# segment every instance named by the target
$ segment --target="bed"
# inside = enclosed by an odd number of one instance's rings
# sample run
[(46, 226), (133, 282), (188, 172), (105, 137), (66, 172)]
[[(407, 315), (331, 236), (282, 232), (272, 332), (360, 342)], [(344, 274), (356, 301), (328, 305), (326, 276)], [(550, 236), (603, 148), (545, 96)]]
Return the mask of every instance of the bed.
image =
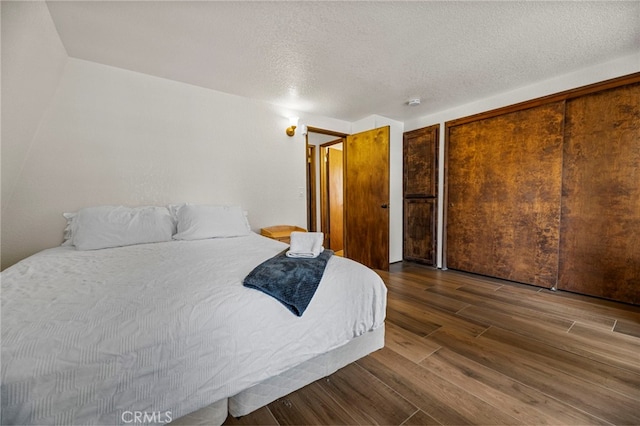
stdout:
[(375, 272), (351, 260), (335, 256), (330, 258), (316, 292), (303, 316), (295, 316), (278, 301), (264, 293), (242, 286), (243, 279), (255, 266), (285, 250), (288, 245), (250, 232), (232, 237), (164, 241), (88, 250), (65, 246), (45, 250), (22, 261), (2, 272), (2, 424), (101, 424), (168, 423), (208, 406), (208, 423), (221, 424), (229, 414), (240, 417), (332, 372), (383, 346), (386, 286)]

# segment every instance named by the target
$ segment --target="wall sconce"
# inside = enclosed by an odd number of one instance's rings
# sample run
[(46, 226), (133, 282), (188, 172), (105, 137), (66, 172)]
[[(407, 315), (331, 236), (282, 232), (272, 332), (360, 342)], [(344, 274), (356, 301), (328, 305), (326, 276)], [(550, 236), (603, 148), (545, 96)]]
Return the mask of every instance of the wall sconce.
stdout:
[(297, 117), (290, 117), (289, 120), (290, 128), (289, 126), (286, 130), (286, 134), (291, 137), (295, 135), (295, 130), (297, 127), (299, 118)]

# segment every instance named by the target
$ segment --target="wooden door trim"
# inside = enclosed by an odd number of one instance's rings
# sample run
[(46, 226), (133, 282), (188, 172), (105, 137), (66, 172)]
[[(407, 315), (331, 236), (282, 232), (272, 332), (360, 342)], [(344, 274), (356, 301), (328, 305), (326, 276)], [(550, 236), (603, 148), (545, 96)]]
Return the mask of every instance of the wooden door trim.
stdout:
[(307, 126), (307, 131), (309, 132), (327, 135), (331, 136), (335, 136), (339, 138), (343, 138), (347, 136), (349, 134), (336, 131), (318, 128), (317, 127)]
[[(313, 212), (308, 211), (311, 208), (308, 202), (306, 206), (307, 210), (307, 218), (309, 230), (317, 229), (317, 194), (316, 196), (317, 188), (316, 175), (314, 172), (311, 178), (307, 173), (307, 186), (312, 188), (311, 193), (313, 204)], [(344, 138), (349, 134), (311, 126), (307, 126), (307, 133), (305, 136), (306, 146), (317, 146), (315, 145), (309, 144), (309, 133), (314, 133), (338, 137), (339, 138)], [(307, 160), (305, 157), (305, 167), (308, 167)], [(321, 228), (323, 225), (322, 218), (321, 220)], [(322, 167), (320, 167), (320, 171), (322, 174)], [(322, 185), (322, 175), (320, 179)], [(304, 155), (307, 156), (307, 150)], [(313, 182), (309, 181), (312, 178)], [(321, 195), (322, 193), (322, 187), (321, 189)], [(317, 168), (317, 163), (315, 165)]]
[(317, 161), (316, 146), (308, 143), (308, 140), (306, 145), (307, 161), (307, 227), (310, 232), (313, 232), (317, 230), (317, 206), (316, 185), (317, 187), (316, 179)]
[[(342, 136), (341, 138), (318, 145), (321, 148), (319, 153), (322, 158), (320, 161), (320, 207), (321, 229), (325, 234), (325, 246), (328, 245), (326, 234), (329, 230), (329, 218), (327, 214), (328, 201), (327, 198), (327, 184), (328, 177), (326, 171), (326, 156), (330, 146), (345, 142), (345, 140)], [(344, 185), (344, 179), (343, 182), (343, 191), (345, 190)], [(344, 160), (344, 151), (343, 152), (343, 162)], [(344, 144), (342, 149), (344, 150)], [(344, 241), (344, 234), (343, 239)]]

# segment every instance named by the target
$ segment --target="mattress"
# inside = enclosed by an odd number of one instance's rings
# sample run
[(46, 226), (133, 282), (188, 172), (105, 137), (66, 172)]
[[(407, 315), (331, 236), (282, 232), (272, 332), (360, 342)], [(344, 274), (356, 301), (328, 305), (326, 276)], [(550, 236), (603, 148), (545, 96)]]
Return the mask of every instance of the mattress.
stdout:
[(297, 317), (269, 295), (242, 286), (242, 280), (255, 266), (286, 248), (283, 243), (253, 234), (243, 237), (157, 243), (91, 251), (80, 251), (65, 247), (46, 250), (2, 271), (2, 424), (127, 424), (136, 415), (144, 415), (147, 422), (165, 423), (218, 401), (222, 401), (319, 355), (340, 347), (352, 340), (383, 325), (386, 306), (386, 287), (376, 273), (357, 263), (337, 256), (331, 257), (317, 291), (303, 316)]

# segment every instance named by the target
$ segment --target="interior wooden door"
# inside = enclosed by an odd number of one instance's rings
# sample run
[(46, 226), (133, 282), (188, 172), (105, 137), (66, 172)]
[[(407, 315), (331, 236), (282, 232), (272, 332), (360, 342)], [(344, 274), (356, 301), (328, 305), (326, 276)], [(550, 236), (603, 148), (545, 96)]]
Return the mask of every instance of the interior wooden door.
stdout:
[(434, 125), (403, 133), (403, 259), (418, 262), (433, 266), (436, 266), (436, 234), (438, 199), (438, 177), (439, 125)]
[(562, 289), (631, 303), (640, 304), (640, 84), (634, 84), (580, 97), (567, 102), (565, 136), (560, 258), (560, 268), (558, 288)]
[(447, 143), (446, 267), (550, 288), (556, 286), (558, 275), (558, 251), (559, 247), (564, 103), (561, 101), (450, 127)]
[(438, 140), (440, 125), (431, 126), (404, 133), (403, 138), (403, 198), (410, 198), (437, 197), (438, 193)]
[(343, 194), (344, 190), (343, 169), (343, 151), (329, 146), (327, 156), (328, 195), (329, 213), (329, 248), (337, 252), (343, 250), (344, 216), (344, 209)]
[(403, 256), (405, 260), (415, 261), (429, 265), (436, 265), (436, 232), (437, 198), (408, 198), (404, 200), (404, 216), (403, 226), (404, 230), (403, 251)]
[(344, 178), (345, 182), (345, 252), (346, 256), (374, 269), (388, 270), (389, 266), (389, 126), (347, 136), (345, 146)]

